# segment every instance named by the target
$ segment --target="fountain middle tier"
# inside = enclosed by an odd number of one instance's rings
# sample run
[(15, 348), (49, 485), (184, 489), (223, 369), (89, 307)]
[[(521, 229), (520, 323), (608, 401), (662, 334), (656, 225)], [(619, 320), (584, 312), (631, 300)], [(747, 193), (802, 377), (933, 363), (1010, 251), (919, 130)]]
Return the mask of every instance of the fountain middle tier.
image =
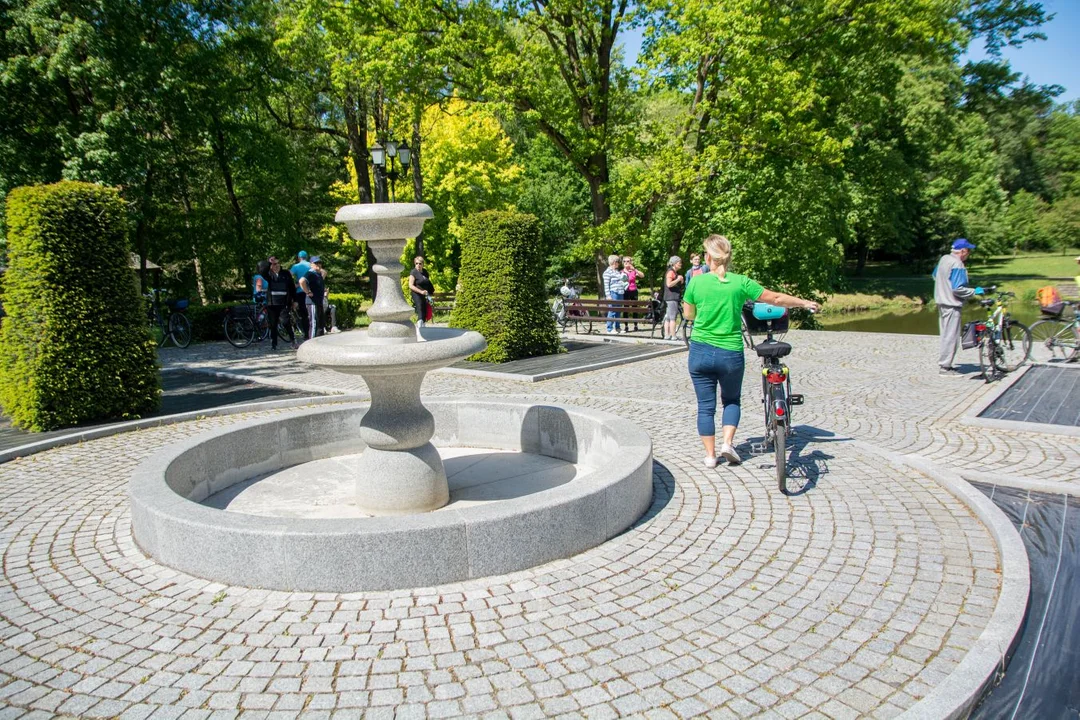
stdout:
[(428, 328), (422, 330), (425, 342), (417, 343), (411, 339), (375, 337), (363, 330), (345, 332), (321, 337), (315, 341), (302, 344), (297, 353), (297, 359), (302, 362), (332, 369), (344, 373), (366, 375), (394, 375), (424, 372), (444, 367), (483, 350), (487, 346), (483, 336), (476, 332), (450, 328)]

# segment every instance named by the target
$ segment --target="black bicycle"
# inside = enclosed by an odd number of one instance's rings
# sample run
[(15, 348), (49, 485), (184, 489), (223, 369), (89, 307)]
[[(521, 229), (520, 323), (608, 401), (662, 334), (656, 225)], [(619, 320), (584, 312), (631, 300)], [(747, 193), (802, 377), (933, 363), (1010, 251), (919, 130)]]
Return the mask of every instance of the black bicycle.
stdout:
[(164, 309), (160, 298), (166, 291), (155, 288), (146, 296), (149, 301), (148, 312), (148, 321), (151, 332), (160, 347), (170, 340), (179, 348), (187, 348), (192, 340), (192, 331), (190, 321), (183, 312), (188, 306), (188, 299), (166, 300)]
[(253, 342), (265, 340), (270, 336), (269, 317), (266, 306), (265, 294), (259, 293), (251, 305), (242, 305), (229, 308), (225, 315), (223, 329), (227, 341), (235, 347), (240, 348), (246, 347)]
[[(776, 339), (774, 334), (787, 332), (789, 315), (786, 309), (763, 303), (747, 303), (743, 308), (742, 319), (746, 337), (762, 362), (762, 400), (764, 408), (765, 434), (763, 442), (752, 447), (754, 454), (766, 453), (771, 448), (775, 453), (775, 469), (779, 490), (786, 495), (798, 495), (806, 490), (806, 477), (791, 478), (787, 471), (786, 445), (793, 431), (791, 412), (792, 406), (803, 405), (803, 395), (792, 393), (789, 368), (781, 360), (792, 352), (791, 344)], [(754, 332), (766, 334), (766, 339), (754, 345), (752, 336)]]

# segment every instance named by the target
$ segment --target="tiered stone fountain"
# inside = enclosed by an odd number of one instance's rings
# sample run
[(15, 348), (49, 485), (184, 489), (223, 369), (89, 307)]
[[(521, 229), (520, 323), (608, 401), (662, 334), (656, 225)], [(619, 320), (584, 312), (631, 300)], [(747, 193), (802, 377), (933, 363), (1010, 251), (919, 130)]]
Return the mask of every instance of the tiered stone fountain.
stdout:
[(142, 465), (131, 479), (132, 529), (139, 548), (162, 563), (191, 574), (231, 584), (288, 590), (349, 591), (425, 586), (514, 571), (581, 552), (623, 531), (646, 511), (652, 500), (651, 441), (639, 427), (613, 415), (579, 408), (485, 398), (419, 399), (425, 374), (482, 350), (486, 341), (477, 332), (427, 327), (420, 343), (400, 284), (405, 238), (417, 236), (432, 210), (422, 203), (344, 206), (336, 216), (355, 238), (368, 242), (375, 256), (378, 287), (369, 329), (324, 336), (304, 343), (297, 355), (302, 362), (362, 376), (370, 391), (370, 402), (315, 408), (234, 424), (169, 446)]

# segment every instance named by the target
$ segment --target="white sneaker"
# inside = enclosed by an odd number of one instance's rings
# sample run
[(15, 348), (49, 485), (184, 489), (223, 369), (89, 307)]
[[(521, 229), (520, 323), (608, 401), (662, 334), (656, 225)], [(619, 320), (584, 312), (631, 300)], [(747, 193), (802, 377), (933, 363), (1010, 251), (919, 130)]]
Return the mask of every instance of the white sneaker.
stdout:
[(731, 464), (741, 464), (741, 458), (730, 444), (724, 444), (721, 448), (720, 455)]
[(607, 329), (606, 332), (606, 334), (617, 334), (617, 331), (611, 329)]
[(716, 467), (718, 463), (718, 458), (714, 457), (705, 457), (704, 460), (704, 467), (711, 469)]

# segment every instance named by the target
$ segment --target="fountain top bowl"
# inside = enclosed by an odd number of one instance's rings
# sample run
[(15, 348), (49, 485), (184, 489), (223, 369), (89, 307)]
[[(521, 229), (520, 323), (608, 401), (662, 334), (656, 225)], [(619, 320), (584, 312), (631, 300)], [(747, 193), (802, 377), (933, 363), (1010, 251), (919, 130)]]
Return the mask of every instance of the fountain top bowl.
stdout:
[(335, 220), (346, 225), (352, 237), (359, 240), (402, 240), (415, 237), (421, 233), (425, 221), (434, 217), (432, 209), (424, 203), (368, 203), (343, 206), (337, 212)]
[(411, 372), (424, 372), (444, 367), (486, 349), (486, 340), (479, 332), (448, 328), (424, 328), (422, 332), (426, 342), (404, 341), (394, 338), (374, 338), (361, 329), (319, 337), (303, 343), (296, 354), (299, 361), (350, 374), (381, 375), (393, 375)]

